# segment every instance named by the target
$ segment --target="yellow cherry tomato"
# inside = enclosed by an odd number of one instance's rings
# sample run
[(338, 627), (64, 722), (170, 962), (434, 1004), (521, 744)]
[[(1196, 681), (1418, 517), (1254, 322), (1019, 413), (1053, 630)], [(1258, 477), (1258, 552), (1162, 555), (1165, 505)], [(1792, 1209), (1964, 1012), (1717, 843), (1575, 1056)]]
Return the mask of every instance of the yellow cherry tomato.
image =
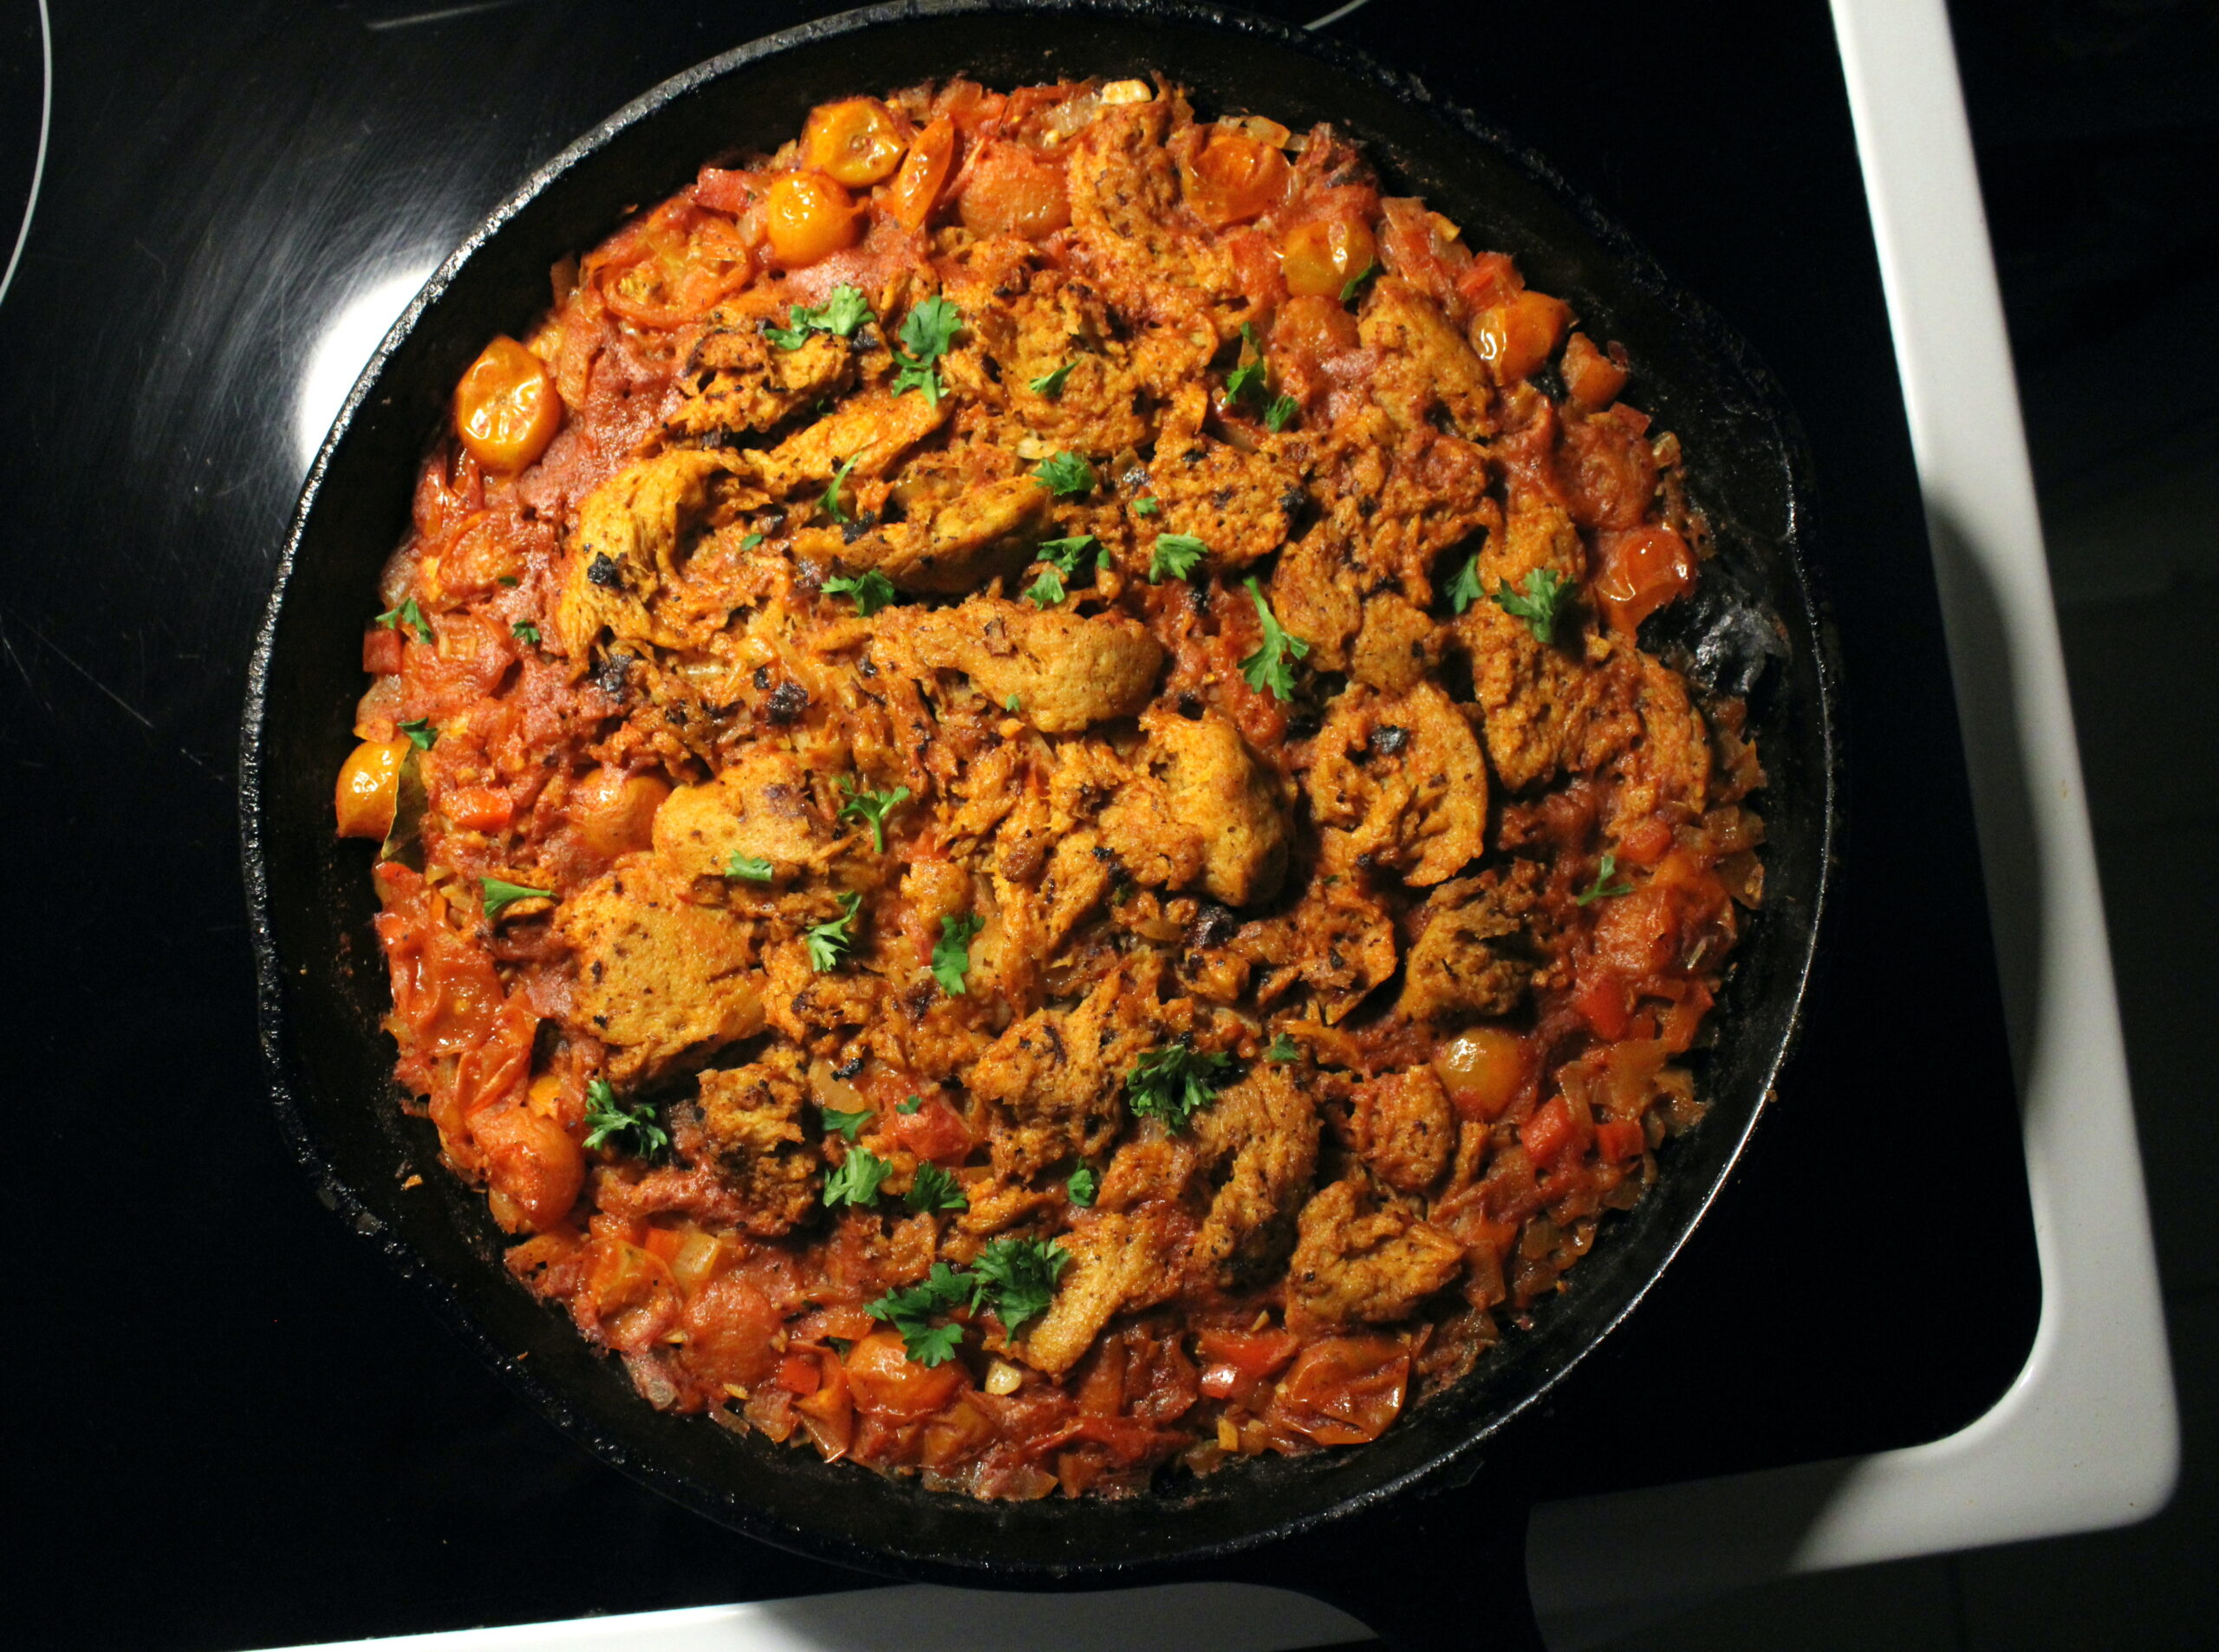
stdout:
[(551, 374), (542, 360), (511, 337), (496, 337), (464, 374), (455, 393), (454, 419), (464, 446), (487, 470), (518, 472), (542, 456), (561, 426), (563, 409)]
[(906, 146), (888, 110), (875, 99), (857, 98), (819, 107), (810, 114), (802, 140), (804, 164), (849, 188), (867, 187), (891, 175), (900, 163)]
[(335, 790), (335, 808), (339, 836), (383, 840), (389, 832), (394, 816), (398, 772), (411, 743), (405, 738), (385, 741), (365, 741), (360, 745), (342, 766)]
[(773, 257), (779, 264), (790, 268), (805, 266), (855, 244), (861, 229), (854, 202), (845, 188), (832, 179), (815, 171), (783, 173), (771, 184), (766, 196), (765, 231)]
[(1281, 243), (1282, 273), (1292, 295), (1341, 297), (1347, 283), (1370, 269), (1376, 258), (1376, 241), (1370, 228), (1358, 219), (1337, 218), (1312, 219), (1290, 230)]

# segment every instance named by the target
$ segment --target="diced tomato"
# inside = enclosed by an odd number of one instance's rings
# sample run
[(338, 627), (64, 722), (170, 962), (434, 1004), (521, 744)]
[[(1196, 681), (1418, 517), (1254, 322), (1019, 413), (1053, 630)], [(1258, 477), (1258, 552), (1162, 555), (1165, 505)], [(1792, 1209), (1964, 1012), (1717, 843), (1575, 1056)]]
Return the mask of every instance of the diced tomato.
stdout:
[(1588, 409), (1600, 409), (1616, 400), (1630, 376), (1621, 349), (1615, 346), (1608, 355), (1585, 334), (1574, 332), (1567, 342), (1561, 363), (1561, 373), (1572, 400)]
[(815, 1394), (823, 1384), (823, 1374), (818, 1360), (807, 1355), (791, 1355), (782, 1360), (778, 1366), (776, 1377), (778, 1386), (796, 1395), (805, 1395)]
[(705, 166), (699, 174), (692, 193), (697, 205), (736, 217), (744, 213), (758, 192), (752, 174)]
[(459, 1053), (483, 1041), (506, 1000), (491, 959), (480, 946), (456, 933), (430, 914), (420, 875), (389, 862), (375, 869), (386, 909), (373, 921), (392, 971), (395, 1019), (420, 1053), (436, 1056)]
[(935, 1095), (911, 1114), (895, 1113), (895, 1135), (901, 1144), (919, 1157), (945, 1165), (960, 1164), (969, 1154), (973, 1144), (972, 1135), (960, 1116), (947, 1102)]
[(866, 1412), (899, 1421), (915, 1421), (943, 1408), (965, 1384), (965, 1371), (960, 1362), (951, 1361), (929, 1368), (909, 1358), (901, 1333), (889, 1329), (875, 1330), (855, 1343), (845, 1358), (846, 1373), (856, 1404)]
[(1630, 636), (1648, 616), (1684, 594), (1695, 583), (1695, 558), (1682, 537), (1667, 527), (1651, 524), (1602, 533), (1598, 539), (1599, 569), (1591, 587), (1613, 628)]
[(1604, 1159), (1613, 1163), (1637, 1156), (1645, 1150), (1646, 1141), (1643, 1128), (1639, 1123), (1628, 1121), (1605, 1121), (1596, 1127), (1596, 1141), (1598, 1151)]
[(1209, 1397), (1247, 1402), (1295, 1357), (1301, 1343), (1294, 1334), (1282, 1330), (1252, 1332), (1207, 1330), (1197, 1336), (1195, 1347), (1206, 1363), (1200, 1381), (1200, 1391)]
[(1583, 968), (1572, 996), (1572, 1007), (1592, 1031), (1602, 1037), (1613, 1039), (1624, 1037), (1629, 1029), (1633, 1006), (1629, 982), (1604, 967)]
[(1572, 1144), (1574, 1138), (1573, 1124), (1565, 1100), (1559, 1095), (1540, 1107), (1519, 1130), (1519, 1141), (1534, 1164), (1549, 1166)]
[(397, 629), (381, 626), (372, 628), (364, 633), (361, 653), (363, 671), (373, 675), (388, 675), (400, 671), (404, 654), (404, 640)]
[(1596, 956), (1605, 966), (1623, 976), (1637, 979), (1669, 968), (1677, 953), (1678, 924), (1673, 893), (1651, 882), (1628, 894), (1600, 901), (1589, 909), (1596, 913), (1592, 943)]
[(1513, 261), (1508, 255), (1494, 251), (1476, 253), (1471, 267), (1458, 279), (1458, 292), (1473, 313), (1483, 312), (1508, 302), (1524, 287)]
[(1298, 1434), (1322, 1445), (1351, 1445), (1376, 1440), (1399, 1415), (1407, 1390), (1411, 1360), (1400, 1342), (1381, 1335), (1330, 1337), (1305, 1348), (1276, 1391), (1266, 1418), (1273, 1427)]
[(504, 829), (513, 819), (513, 805), (508, 792), (496, 788), (482, 786), (465, 786), (442, 792), (439, 804), (439, 813), (452, 824), (473, 831), (489, 833)]
[(1645, 868), (1654, 866), (1673, 846), (1674, 839), (1672, 825), (1662, 819), (1653, 816), (1640, 822), (1626, 831), (1617, 845), (1617, 856), (1620, 863)]

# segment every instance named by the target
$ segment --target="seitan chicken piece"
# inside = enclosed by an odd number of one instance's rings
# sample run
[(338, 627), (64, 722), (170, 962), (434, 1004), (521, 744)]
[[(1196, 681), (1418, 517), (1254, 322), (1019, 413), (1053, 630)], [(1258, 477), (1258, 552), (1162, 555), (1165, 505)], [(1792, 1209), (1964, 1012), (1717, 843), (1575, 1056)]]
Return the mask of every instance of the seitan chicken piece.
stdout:
[(1254, 991), (1259, 1007), (1272, 1005), (1298, 985), (1310, 989), (1327, 1024), (1338, 1024), (1395, 972), (1398, 956), (1393, 916), (1360, 874), (1319, 869), (1292, 911), (1244, 926), (1233, 938), (1233, 948), (1262, 971)]
[(1155, 1022), (1155, 991), (1147, 966), (1136, 964), (1114, 971), (1072, 1010), (1043, 1009), (1012, 1024), (974, 1062), (966, 1078), (970, 1095), (987, 1109), (990, 1153), (998, 1174), (1012, 1180), (1029, 1180), (1073, 1157), (1091, 1157), (1106, 1151), (1125, 1117), (1121, 1096), (1127, 1072), (1159, 1038)]
[(1351, 668), (1351, 645), (1367, 620), (1362, 576), (1349, 533), (1343, 524), (1330, 517), (1315, 524), (1280, 556), (1268, 582), (1269, 601), (1282, 627), (1311, 644), (1310, 665), (1319, 672), (1341, 672)]
[(1492, 386), (1482, 361), (1433, 299), (1406, 280), (1389, 275), (1376, 281), (1363, 302), (1359, 322), (1361, 342), (1378, 358), (1371, 393), (1388, 415), (1405, 432), (1427, 428), (1435, 408), (1445, 410), (1461, 435), (1479, 440), (1493, 433)]
[(750, 927), (719, 910), (693, 905), (687, 896), (690, 880), (651, 851), (629, 855), (557, 907), (556, 927), (575, 954), (576, 979), (572, 998), (574, 1020), (609, 1045), (608, 1076), (621, 1089), (656, 1077), (686, 1057), (702, 1054), (761, 1031), (765, 1024), (765, 1004), (753, 976), (755, 951)]
[(1390, 590), (1376, 593), (1363, 606), (1361, 629), (1350, 650), (1349, 670), (1359, 681), (1389, 693), (1400, 693), (1432, 676), (1438, 670), (1442, 655), (1443, 628), (1406, 598)]
[(676, 438), (724, 437), (768, 431), (804, 408), (846, 390), (852, 382), (853, 343), (827, 332), (812, 333), (793, 350), (775, 346), (763, 331), (769, 320), (760, 302), (747, 307), (726, 305), (711, 313), (700, 337), (692, 345), (676, 381), (680, 395), (665, 420), (665, 432)]
[(921, 394), (871, 391), (854, 396), (822, 418), (770, 449), (736, 455), (734, 459), (745, 463), (765, 492), (779, 497), (823, 490), (843, 465), (853, 465), (848, 474), (850, 479), (882, 477), (910, 449), (939, 429), (953, 413), (954, 399), (944, 396), (936, 402)]
[(839, 835), (816, 810), (805, 771), (793, 754), (774, 745), (749, 745), (711, 784), (676, 788), (659, 808), (653, 824), (653, 842), (667, 863), (688, 878), (731, 876), (733, 859), (768, 861), (778, 878), (791, 877), (797, 870), (819, 874), (828, 864)]
[(1535, 966), (1528, 928), (1543, 879), (1541, 868), (1531, 862), (1516, 861), (1506, 874), (1496, 868), (1439, 887), (1412, 918), (1417, 933), (1409, 953), (1397, 1011), (1414, 1019), (1441, 1021), (1506, 1015), (1518, 1006), (1530, 985)]
[(1287, 1272), (1291, 1314), (1324, 1326), (1389, 1323), (1406, 1317), (1427, 1298), (1452, 1284), (1464, 1270), (1464, 1248), (1454, 1238), (1396, 1206), (1373, 1206), (1360, 1177), (1335, 1182), (1318, 1193), (1300, 1212), (1298, 1241)]
[(1352, 1100), (1351, 1123), (1356, 1148), (1369, 1167), (1387, 1185), (1404, 1193), (1421, 1194), (1438, 1180), (1457, 1144), (1456, 1122), (1442, 1085), (1429, 1067), (1418, 1067), (1371, 1079), (1357, 1086)]
[(1132, 715), (1148, 702), (1164, 658), (1163, 647), (1140, 621), (1117, 615), (1086, 616), (1060, 609), (1039, 610), (1026, 603), (980, 596), (945, 610), (900, 610), (882, 624), (881, 639), (908, 649), (924, 667), (960, 671), (992, 702), (1002, 707), (1015, 700), (1015, 714), (1045, 733), (1072, 733), (1109, 719)]
[(1138, 883), (1174, 889), (1199, 886), (1227, 906), (1240, 907), (1267, 899), (1277, 891), (1286, 869), (1289, 836), (1286, 790), (1278, 775), (1257, 759), (1230, 719), (1212, 707), (1191, 720), (1176, 711), (1155, 706), (1140, 718), (1145, 740), (1134, 761), (1134, 777), (1103, 813), (1100, 824), (1103, 842)]
[(659, 611), (658, 596), (678, 583), (693, 543), (724, 512), (761, 501), (734, 478), (734, 460), (716, 451), (689, 449), (669, 452), (630, 465), (591, 491), (581, 504), (570, 541), (555, 615), (556, 641), (574, 660), (584, 661), (605, 628), (619, 641), (684, 647), (692, 639), (671, 628)]
[(772, 1237), (789, 1232), (809, 1213), (816, 1197), (820, 1159), (808, 1146), (803, 1128), (804, 1107), (810, 1096), (798, 1050), (778, 1046), (746, 1067), (704, 1072), (698, 1086), (704, 1140), (720, 1178), (739, 1201), (745, 1231), (759, 1237)]
[(1056, 1240), (1072, 1258), (1047, 1312), (1018, 1346), (1025, 1362), (1051, 1376), (1060, 1376), (1076, 1365), (1111, 1317), (1121, 1311), (1134, 1311), (1168, 1299), (1178, 1288), (1178, 1246), (1175, 1212), (1161, 1206), (1129, 1214), (1096, 1211)]
[(1399, 871), (1410, 884), (1424, 888), (1447, 881), (1483, 849), (1487, 798), (1485, 764), (1470, 725), (1442, 689), (1428, 681), (1393, 696), (1361, 686), (1352, 686), (1332, 701), (1306, 782), (1313, 817), (1322, 829), (1328, 867), (1345, 870), (1358, 862)]
[(1609, 805), (1611, 829), (1615, 835), (1657, 811), (1669, 809), (1691, 822), (1708, 807), (1714, 751), (1707, 722), (1693, 704), (1682, 677), (1646, 654), (1638, 657), (1642, 685), (1637, 709), (1642, 738), (1616, 764), (1617, 783)]
[(1291, 1238), (1293, 1213), (1309, 1190), (1318, 1161), (1319, 1123), (1315, 1103), (1284, 1063), (1260, 1063), (1218, 1094), (1211, 1105), (1194, 1115), (1190, 1125), (1201, 1165), (1217, 1184), (1191, 1253), (1195, 1266), (1214, 1271), (1220, 1283), (1230, 1286), (1253, 1281), (1280, 1259)]
[(1013, 574), (1034, 559), (1036, 546), (1050, 528), (1051, 495), (1031, 476), (1016, 476), (972, 487), (933, 512), (925, 524), (898, 523), (863, 534), (844, 544), (838, 554), (843, 563), (859, 567), (875, 567), (903, 591), (949, 595), (971, 591), (992, 577)]
[(1279, 550), (1290, 535), (1293, 513), (1306, 500), (1296, 468), (1263, 450), (1248, 453), (1205, 434), (1201, 427), (1207, 407), (1207, 387), (1197, 381), (1182, 389), (1168, 408), (1149, 472), (1149, 491), (1161, 502), (1160, 530), (1199, 537), (1207, 545), (1212, 565), (1227, 570), (1241, 569)]

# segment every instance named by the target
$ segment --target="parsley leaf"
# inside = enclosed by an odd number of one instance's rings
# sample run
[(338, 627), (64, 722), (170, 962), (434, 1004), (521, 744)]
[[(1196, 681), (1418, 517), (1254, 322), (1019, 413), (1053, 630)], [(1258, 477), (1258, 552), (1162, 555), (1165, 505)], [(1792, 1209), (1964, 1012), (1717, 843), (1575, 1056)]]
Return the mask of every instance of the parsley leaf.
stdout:
[(843, 916), (808, 928), (803, 935), (811, 967), (816, 972), (828, 972), (836, 967), (855, 943), (850, 927), (858, 914), (862, 898), (862, 891), (843, 891), (838, 897)]
[(936, 1325), (924, 1325), (903, 1331), (905, 1350), (913, 1361), (928, 1368), (935, 1367), (953, 1357), (960, 1343), (962, 1327), (953, 1324)]
[(827, 1206), (843, 1204), (866, 1207), (875, 1203), (881, 1185), (891, 1173), (893, 1165), (862, 1147), (850, 1148), (840, 1164), (827, 1176), (821, 1198)]
[(819, 1103), (819, 1110), (827, 1133), (836, 1133), (851, 1144), (856, 1141), (861, 1127), (873, 1115), (871, 1109), (849, 1111), (833, 1109)]
[(1097, 476), (1090, 464), (1082, 456), (1066, 450), (1060, 451), (1040, 463), (1031, 473), (1033, 478), (1049, 489), (1057, 498), (1072, 498), (1089, 492), (1097, 485)]
[(396, 726), (419, 751), (428, 751), (433, 748), (439, 736), (439, 730), (431, 726), (427, 719), (420, 718), (399, 723)]
[(1150, 583), (1159, 583), (1166, 577), (1188, 580), (1207, 550), (1204, 542), (1194, 536), (1166, 533), (1157, 535), (1154, 543), (1149, 574)]
[(729, 855), (723, 874), (726, 877), (764, 882), (771, 881), (775, 873), (772, 862), (766, 858), (742, 855), (736, 850)]
[(875, 568), (856, 577), (835, 576), (825, 580), (821, 589), (829, 596), (848, 595), (853, 599), (858, 615), (867, 617), (897, 601), (897, 593), (888, 576)]
[(542, 641), (542, 634), (536, 624), (527, 620), (512, 622), (511, 630), (515, 639), (535, 646)]
[(740, 540), (739, 549), (743, 552), (751, 551), (764, 543), (765, 537), (761, 531), (752, 531)]
[(1296, 1060), (1299, 1055), (1299, 1048), (1289, 1034), (1282, 1031), (1276, 1034), (1266, 1052), (1266, 1059), (1275, 1063), (1283, 1063)]
[(981, 1252), (972, 1265), (972, 1272), (985, 1284), (979, 1294), (991, 1305), (1012, 1338), (1018, 1336), (1022, 1326), (1045, 1311), (1052, 1298), (1057, 1280), (1071, 1259), (1070, 1252), (1049, 1241), (1006, 1238), (995, 1240)]
[(913, 1212), (968, 1209), (967, 1197), (955, 1177), (941, 1167), (927, 1162), (918, 1166), (909, 1189), (903, 1196), (904, 1201)]
[(791, 351), (799, 348), (811, 332), (822, 331), (849, 339), (874, 315), (862, 291), (850, 284), (835, 288), (824, 304), (813, 308), (793, 306), (788, 328), (765, 327), (765, 335), (780, 348)]
[(838, 818), (854, 818), (869, 824), (875, 850), (882, 853), (885, 848), (884, 823), (887, 816), (912, 795), (906, 784), (887, 791), (857, 790), (853, 776), (843, 774), (839, 787), (847, 799), (837, 810)]
[(913, 1115), (920, 1110), (923, 1104), (923, 1098), (919, 1095), (912, 1094), (902, 1102), (897, 1105), (896, 1112), (903, 1115)]
[(899, 368), (892, 387), (896, 393), (910, 388), (920, 388), (935, 407), (943, 390), (937, 367), (963, 321), (958, 306), (938, 294), (922, 301), (911, 310), (901, 328), (900, 339), (905, 348), (893, 352)]
[(859, 455), (841, 462), (821, 498), (822, 506), (835, 522), (850, 524), (854, 519), (843, 507), (840, 501), (840, 494), (848, 477), (859, 459)]
[(1049, 373), (1029, 381), (1029, 387), (1035, 393), (1051, 400), (1060, 397), (1066, 380), (1076, 362), (1068, 361)]
[(1243, 323), (1240, 330), (1251, 360), (1234, 367), (1227, 375), (1225, 385), (1225, 399), (1230, 404), (1251, 399), (1260, 400), (1268, 394), (1267, 373), (1260, 346), (1251, 324)]
[[(652, 1104), (643, 1102), (634, 1110), (621, 1107), (607, 1080), (596, 1078), (589, 1082), (584, 1122), (588, 1128), (582, 1144), (589, 1150), (608, 1144), (646, 1157), (668, 1148), (667, 1132), (657, 1122)], [(628, 1147), (619, 1138), (631, 1136), (634, 1145)]]
[(1630, 883), (1622, 879), (1616, 879), (1617, 864), (1614, 853), (1606, 851), (1601, 856), (1596, 878), (1588, 888), (1574, 896), (1575, 903), (1584, 907), (1600, 899), (1627, 894), (1633, 891)]
[(1264, 421), (1268, 432), (1282, 433), (1293, 420), (1299, 410), (1299, 404), (1292, 395), (1282, 393), (1274, 398), (1265, 412)]
[(1071, 1203), (1083, 1207), (1092, 1206), (1097, 1194), (1097, 1181), (1095, 1173), (1088, 1167), (1082, 1165), (1069, 1178), (1066, 1186), (1067, 1196)]
[(933, 1325), (932, 1317), (975, 1300), (978, 1282), (942, 1262), (935, 1262), (925, 1279), (914, 1286), (894, 1289), (864, 1307), (867, 1315), (901, 1331), (909, 1358), (927, 1367), (937, 1366), (953, 1356), (960, 1342), (963, 1329), (957, 1324)]
[(1133, 501), (1132, 509), (1136, 514), (1149, 517), (1156, 517), (1162, 510), (1162, 500), (1153, 497), (1142, 497)]
[(1082, 534), (1042, 542), (1036, 549), (1039, 559), (1051, 564), (1065, 576), (1075, 578), (1092, 565), (1100, 550), (1099, 541), (1091, 534)]
[(1267, 690), (1282, 701), (1292, 700), (1293, 691), (1292, 662), (1307, 655), (1311, 645), (1285, 631), (1275, 618), (1254, 576), (1243, 582), (1251, 595), (1263, 627), (1263, 639), (1256, 651), (1239, 662), (1240, 670), (1253, 689)]
[(1478, 572), (1478, 558), (1476, 553), (1450, 578), (1446, 593), (1454, 612), (1460, 615), (1465, 612), (1485, 594)]
[(1513, 590), (1506, 582), (1499, 583), (1492, 600), (1508, 615), (1525, 621), (1533, 636), (1544, 644), (1552, 643), (1559, 608), (1569, 591), (1568, 582), (1553, 569), (1543, 568), (1528, 571), (1523, 582), (1523, 595)]
[(395, 608), (376, 616), (375, 624), (398, 632), (406, 628), (413, 630), (419, 642), (430, 643), (433, 640), (433, 634), (415, 600), (412, 595)]
[(1048, 568), (1025, 591), (1024, 595), (1040, 608), (1053, 606), (1064, 601), (1068, 594), (1059, 574), (1054, 568)]
[(554, 891), (516, 884), (495, 877), (481, 878), (484, 914), (490, 921), (513, 902), (528, 898), (554, 899)]
[(1234, 1064), (1230, 1055), (1201, 1054), (1184, 1043), (1174, 1043), (1146, 1053), (1125, 1077), (1128, 1104), (1135, 1115), (1160, 1117), (1174, 1134), (1183, 1128), (1194, 1112), (1211, 1102)]
[(1016, 714), (1021, 711), (1021, 699), (1017, 693), (1012, 693), (1005, 699), (1004, 708), (1006, 712)]
[(1376, 261), (1350, 277), (1343, 285), (1340, 295), (1340, 302), (1345, 305), (1354, 299), (1363, 284), (1378, 272), (1379, 266)]
[(984, 927), (984, 918), (974, 913), (960, 919), (944, 916), (940, 919), (941, 936), (934, 946), (931, 972), (938, 984), (950, 996), (964, 996), (966, 992), (966, 976), (972, 962), (969, 952), (971, 940)]

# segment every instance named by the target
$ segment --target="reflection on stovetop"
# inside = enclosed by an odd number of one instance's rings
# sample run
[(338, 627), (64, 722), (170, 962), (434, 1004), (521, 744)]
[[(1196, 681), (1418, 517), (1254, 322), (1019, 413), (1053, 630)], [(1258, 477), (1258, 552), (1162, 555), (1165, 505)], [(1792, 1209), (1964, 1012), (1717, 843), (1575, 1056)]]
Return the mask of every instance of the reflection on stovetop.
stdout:
[[(9, 500), (10, 578), (0, 589), (0, 755), (12, 792), (0, 829), (12, 866), (17, 1147), (8, 1174), (23, 1278), (14, 1496), (36, 1511), (16, 1610), (36, 1643), (236, 1648), (839, 1587), (850, 1576), (737, 1540), (601, 1468), (524, 1409), (309, 1196), (264, 1105), (236, 862), (232, 758), (246, 652), (302, 475), (355, 369), (426, 271), (537, 163), (654, 81), (739, 42), (835, 8), (793, 3), (240, 5), (194, 10), (127, 0), (56, 7), (48, 172), (13, 287), (0, 303), (0, 497)], [(2019, 1367), (2038, 1292), (1949, 679), (1838, 65), (1819, 0), (1686, 22), (1666, 7), (1470, 10), (1448, 0), (1376, 0), (1336, 31), (1424, 74), (1555, 160), (1747, 333), (1805, 414), (1815, 454), (1849, 689), (1852, 810), (1844, 893), (1805, 1047), (1722, 1203), (1634, 1320), (1506, 1441), (1489, 1474), (1560, 1493), (1891, 1446), (1948, 1432), (1982, 1409)], [(0, 180), (24, 74), (18, 3), (0, 7)]]

